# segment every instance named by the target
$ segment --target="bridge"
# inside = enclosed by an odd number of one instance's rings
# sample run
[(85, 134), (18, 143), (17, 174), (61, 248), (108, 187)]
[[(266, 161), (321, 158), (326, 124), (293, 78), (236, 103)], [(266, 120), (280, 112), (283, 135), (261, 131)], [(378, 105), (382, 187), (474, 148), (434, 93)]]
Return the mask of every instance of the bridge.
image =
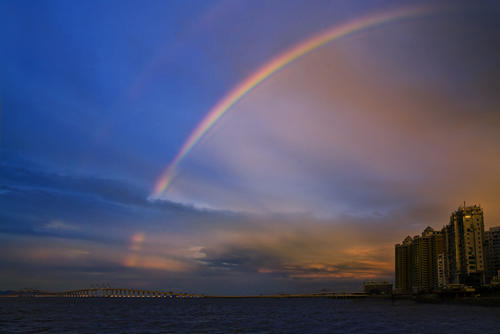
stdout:
[(144, 290), (140, 289), (118, 288), (111, 288), (107, 287), (105, 288), (90, 288), (74, 290), (70, 290), (58, 293), (56, 294), (62, 297), (85, 298), (97, 297), (106, 298), (200, 298), (204, 295), (183, 293), (177, 293), (170, 291)]

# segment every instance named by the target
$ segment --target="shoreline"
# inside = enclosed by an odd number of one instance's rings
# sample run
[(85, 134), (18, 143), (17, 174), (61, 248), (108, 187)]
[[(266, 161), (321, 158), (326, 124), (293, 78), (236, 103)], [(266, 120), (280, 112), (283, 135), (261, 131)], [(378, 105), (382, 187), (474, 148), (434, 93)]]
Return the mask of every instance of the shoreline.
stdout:
[[(254, 295), (226, 296), (208, 295), (195, 298), (173, 298), (176, 299), (304, 299), (321, 298), (325, 299), (376, 300), (385, 300), (394, 302), (401, 301), (412, 301), (419, 304), (455, 304), (479, 306), (494, 307), (500, 307), (500, 296), (466, 297), (447, 298), (442, 296), (436, 295), (374, 295), (352, 294), (292, 294), (288, 295), (284, 294), (279, 294), (275, 295)], [(164, 298), (146, 297), (142, 298), (130, 297), (86, 297), (82, 298), (76, 297), (65, 297), (54, 294), (47, 294), (45, 295), (26, 296), (12, 295), (1, 295), (0, 298), (11, 299), (32, 299), (36, 298), (79, 299), (95, 299), (118, 300), (153, 300), (158, 299), (162, 300)]]

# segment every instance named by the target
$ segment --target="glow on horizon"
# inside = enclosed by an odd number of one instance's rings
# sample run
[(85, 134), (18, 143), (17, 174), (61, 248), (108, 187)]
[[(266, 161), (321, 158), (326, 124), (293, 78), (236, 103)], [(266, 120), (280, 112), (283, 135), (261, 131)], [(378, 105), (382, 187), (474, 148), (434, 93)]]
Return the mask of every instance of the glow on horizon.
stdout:
[(166, 191), (176, 174), (176, 169), (178, 165), (182, 160), (216, 122), (236, 103), (244, 96), (259, 84), (276, 72), (282, 68), (303, 56), (324, 45), (335, 40), (355, 32), (381, 24), (429, 13), (435, 9), (434, 7), (421, 7), (406, 7), (386, 12), (372, 14), (329, 28), (322, 32), (300, 43), (281, 53), (265, 64), (230, 91), (211, 109), (190, 135), (181, 148), (175, 157), (161, 175), (155, 184), (152, 195), (153, 197), (157, 198)]

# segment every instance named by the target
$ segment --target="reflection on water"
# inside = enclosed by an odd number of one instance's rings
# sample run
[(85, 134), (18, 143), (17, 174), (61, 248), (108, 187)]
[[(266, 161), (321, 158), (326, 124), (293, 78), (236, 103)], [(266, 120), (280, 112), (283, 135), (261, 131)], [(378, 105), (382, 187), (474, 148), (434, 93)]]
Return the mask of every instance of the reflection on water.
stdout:
[(344, 300), (309, 298), (305, 299), (182, 299), (173, 300), (139, 299), (124, 300), (92, 298), (88, 299), (48, 298), (1, 298), (0, 303), (0, 332), (15, 333), (40, 332), (61, 333), (174, 333), (224, 333), (228, 332), (261, 333), (400, 333), (491, 333), (498, 332), (500, 325), (500, 309), (475, 306), (437, 304), (416, 304), (410, 301), (398, 301), (393, 305), (390, 300)]

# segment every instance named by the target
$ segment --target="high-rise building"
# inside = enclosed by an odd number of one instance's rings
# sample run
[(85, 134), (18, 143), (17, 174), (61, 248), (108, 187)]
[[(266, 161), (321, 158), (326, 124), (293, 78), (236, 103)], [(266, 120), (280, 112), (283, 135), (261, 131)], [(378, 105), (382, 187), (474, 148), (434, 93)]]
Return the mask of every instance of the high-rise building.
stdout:
[(500, 284), (500, 227), (493, 227), (488, 231), (484, 232), (484, 220), (483, 211), (479, 205), (468, 206), (464, 204), (451, 214), (449, 223), (443, 227), (441, 231), (435, 231), (431, 227), (427, 227), (422, 234), (412, 238), (408, 236), (401, 244), (395, 245), (395, 262), (396, 290), (403, 293), (432, 291), (437, 288), (444, 288), (451, 284), (459, 284), (477, 286), (491, 283)]
[(451, 214), (449, 224), (443, 228), (444, 244), (446, 257), (445, 260), (446, 274), (448, 283), (457, 284), (478, 285), (485, 282), (485, 255), (483, 250), (484, 236), (484, 227), (483, 210), (478, 205), (470, 206), (465, 206), (465, 202), (463, 207), (459, 207), (456, 211)]
[(485, 248), (484, 252), (486, 257), (486, 283), (490, 283), (493, 277), (498, 275), (500, 268), (500, 227), (493, 227), (484, 233), (485, 238), (485, 242), (484, 244)]
[(413, 269), (413, 284), (412, 286), (414, 291), (430, 291), (438, 287), (438, 254), (443, 253), (443, 240), (441, 231), (436, 231), (430, 227), (427, 227), (424, 231), (421, 236), (414, 236), (412, 243)]
[(439, 286), (438, 279), (438, 255), (443, 253), (443, 240), (441, 231), (434, 231), (431, 227), (427, 227), (422, 234), (412, 238), (408, 236), (401, 244), (395, 245), (395, 250), (396, 268), (395, 272), (396, 276), (396, 291), (403, 293), (414, 292), (431, 291)]
[(412, 238), (408, 235), (401, 244), (395, 244), (395, 274), (396, 278), (395, 283), (395, 290), (401, 293), (406, 293), (411, 292), (412, 286), (412, 266), (411, 248)]

